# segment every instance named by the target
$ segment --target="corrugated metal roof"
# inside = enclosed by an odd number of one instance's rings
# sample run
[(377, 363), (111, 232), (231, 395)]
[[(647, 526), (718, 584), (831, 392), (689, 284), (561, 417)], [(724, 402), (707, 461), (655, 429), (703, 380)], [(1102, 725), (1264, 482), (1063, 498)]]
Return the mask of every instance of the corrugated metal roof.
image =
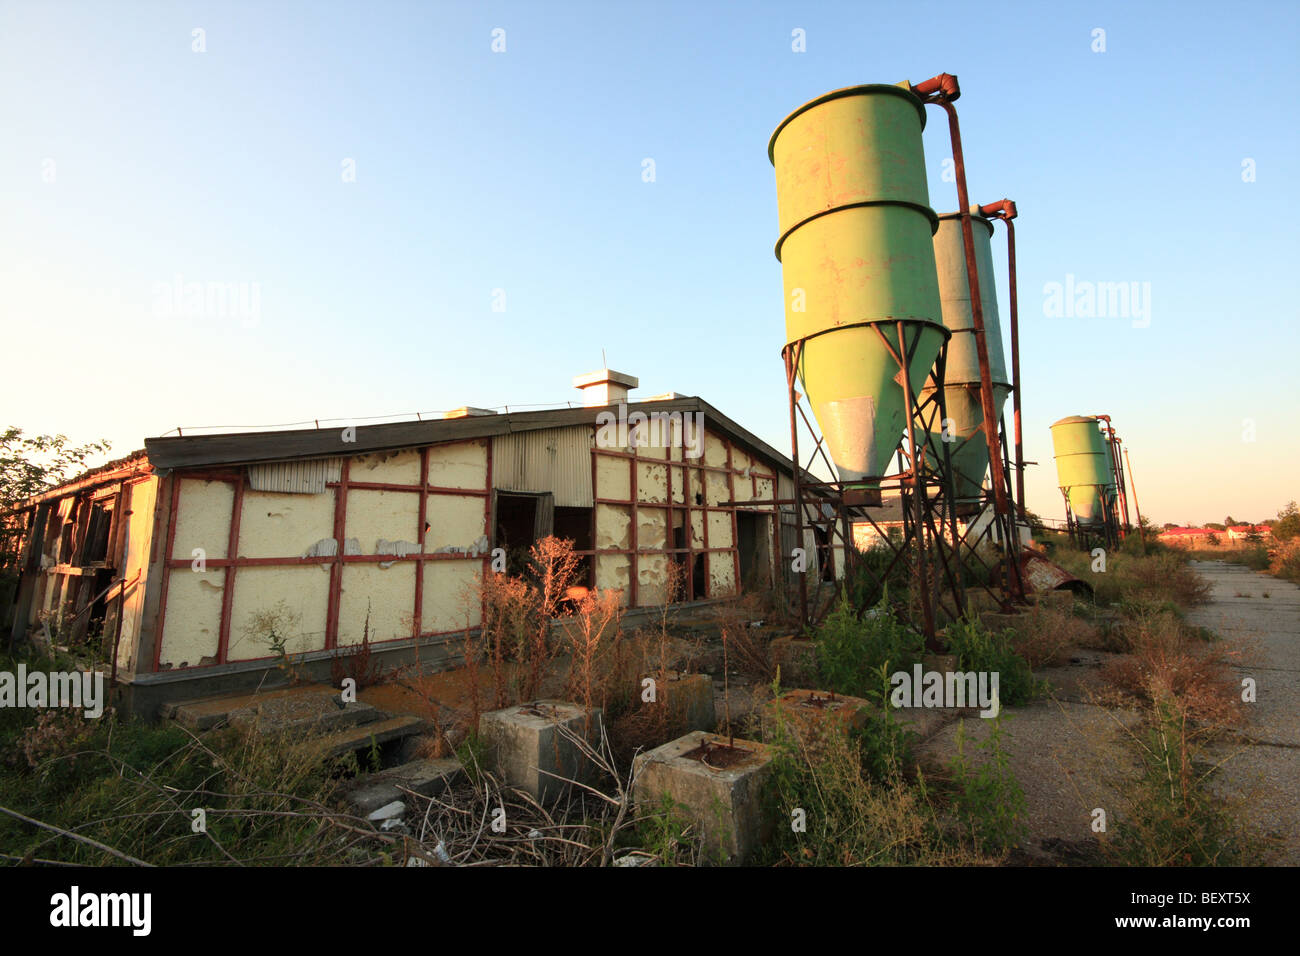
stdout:
[(275, 462), (249, 465), (250, 489), (257, 491), (309, 494), (325, 493), (327, 481), (341, 481), (341, 457), (316, 460)]
[(498, 436), (493, 439), (492, 456), (493, 471), (492, 488), (504, 491), (535, 492), (552, 492), (556, 507), (593, 507), (591, 453), (595, 434), (591, 426), (579, 425), (562, 428), (549, 428)]

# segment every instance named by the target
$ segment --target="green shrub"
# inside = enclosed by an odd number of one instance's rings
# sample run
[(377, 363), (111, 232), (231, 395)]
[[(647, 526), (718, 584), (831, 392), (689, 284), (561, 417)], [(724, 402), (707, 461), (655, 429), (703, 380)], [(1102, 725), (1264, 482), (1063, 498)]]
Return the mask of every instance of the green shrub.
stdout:
[(766, 739), (773, 757), (765, 797), (775, 822), (773, 837), (762, 845), (760, 862), (811, 865), (937, 865), (982, 862), (945, 835), (921, 777), (917, 784), (909, 784), (901, 775), (898, 759), (881, 754), (885, 766), (892, 769), (876, 779), (863, 746), (864, 734), (847, 732), (843, 723), (829, 722), (812, 747), (798, 735), (778, 708)]
[(957, 753), (948, 764), (955, 790), (953, 808), (964, 832), (969, 835), (974, 846), (984, 852), (1005, 852), (1025, 837), (1028, 812), (1025, 795), (1010, 767), (1009, 757), (1002, 748), (1002, 715), (992, 718), (987, 737), (977, 746), (988, 755), (977, 767), (972, 767), (965, 754), (965, 721), (959, 723), (957, 733)]
[(1014, 706), (1024, 704), (1043, 691), (1043, 684), (1034, 678), (1028, 662), (1013, 649), (1015, 634), (1010, 629), (995, 633), (987, 630), (977, 619), (966, 618), (950, 624), (944, 635), (950, 652), (958, 657), (958, 670), (994, 673), (999, 675), (998, 697), (1002, 704)]
[(923, 649), (923, 638), (898, 620), (883, 599), (881, 603), (868, 611), (860, 620), (847, 600), (842, 600), (828, 615), (815, 634), (818, 648), (818, 665), (825, 688), (847, 695), (869, 697), (878, 690), (878, 675), (883, 665), (890, 672), (909, 668), (920, 659)]

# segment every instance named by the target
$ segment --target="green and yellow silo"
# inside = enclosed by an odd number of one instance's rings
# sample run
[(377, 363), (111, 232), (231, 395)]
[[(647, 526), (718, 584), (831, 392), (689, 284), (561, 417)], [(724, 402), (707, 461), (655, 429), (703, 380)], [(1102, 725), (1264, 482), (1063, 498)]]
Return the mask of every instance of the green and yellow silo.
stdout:
[(1098, 526), (1105, 523), (1106, 517), (1102, 496), (1104, 491), (1109, 499), (1114, 483), (1111, 454), (1107, 442), (1100, 429), (1098, 419), (1090, 416), (1071, 416), (1054, 423), (1051, 427), (1059, 486), (1066, 496), (1072, 513), (1081, 526)]
[[(953, 473), (955, 497), (959, 507), (980, 500), (983, 478), (989, 466), (988, 444), (983, 430), (984, 415), (981, 400), (981, 377), (960, 213), (939, 216), (939, 228), (933, 240), (944, 325), (953, 333), (948, 346), (944, 382), (947, 448)], [(986, 342), (992, 382), (995, 414), (999, 415), (1011, 390), (1002, 343), (991, 246), (993, 226), (985, 217), (972, 215), (972, 228)], [(942, 423), (935, 420), (928, 453), (933, 462), (942, 462), (944, 434)], [(934, 383), (929, 382), (925, 394), (933, 393)]]
[[(898, 348), (898, 320), (903, 320), (903, 346), (913, 398), (918, 399), (944, 339), (932, 237), (939, 221), (929, 206), (922, 141), (925, 113), (921, 100), (902, 84), (857, 86), (827, 93), (792, 112), (775, 130), (768, 146), (776, 177), (780, 235), (775, 252), (783, 268), (787, 344), (807, 338), (796, 370), (842, 482), (871, 486), (885, 471), (905, 432), (909, 410), (900, 383), (900, 368), (876, 329)], [(864, 321), (873, 325), (843, 328)]]

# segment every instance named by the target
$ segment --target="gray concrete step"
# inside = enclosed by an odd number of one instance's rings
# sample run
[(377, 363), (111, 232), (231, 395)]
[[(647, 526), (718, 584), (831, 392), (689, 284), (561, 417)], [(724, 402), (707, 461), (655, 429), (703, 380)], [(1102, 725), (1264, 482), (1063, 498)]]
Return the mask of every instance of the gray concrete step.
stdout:
[(347, 786), (344, 792), (344, 800), (359, 816), (367, 816), (390, 802), (409, 800), (406, 790), (431, 797), (441, 793), (464, 778), (464, 772), (459, 760), (454, 758), (416, 760), (373, 774), (359, 778)]

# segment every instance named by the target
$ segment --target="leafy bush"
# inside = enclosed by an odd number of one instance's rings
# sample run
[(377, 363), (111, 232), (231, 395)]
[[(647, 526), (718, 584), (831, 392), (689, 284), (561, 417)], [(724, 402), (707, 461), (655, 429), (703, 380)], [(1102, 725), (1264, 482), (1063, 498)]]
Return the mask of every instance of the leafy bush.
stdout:
[(958, 656), (958, 670), (994, 673), (999, 673), (999, 700), (1006, 705), (1019, 705), (1027, 702), (1042, 691), (1042, 682), (1036, 680), (1028, 663), (1014, 648), (1015, 633), (1009, 629), (998, 632), (989, 632), (977, 619), (968, 618), (950, 623), (944, 635), (950, 652)]
[(878, 674), (883, 666), (891, 672), (910, 668), (922, 656), (923, 638), (897, 619), (882, 598), (882, 602), (859, 619), (847, 600), (842, 600), (828, 615), (815, 634), (818, 650), (818, 665), (825, 688), (847, 695), (869, 697), (878, 689)]

